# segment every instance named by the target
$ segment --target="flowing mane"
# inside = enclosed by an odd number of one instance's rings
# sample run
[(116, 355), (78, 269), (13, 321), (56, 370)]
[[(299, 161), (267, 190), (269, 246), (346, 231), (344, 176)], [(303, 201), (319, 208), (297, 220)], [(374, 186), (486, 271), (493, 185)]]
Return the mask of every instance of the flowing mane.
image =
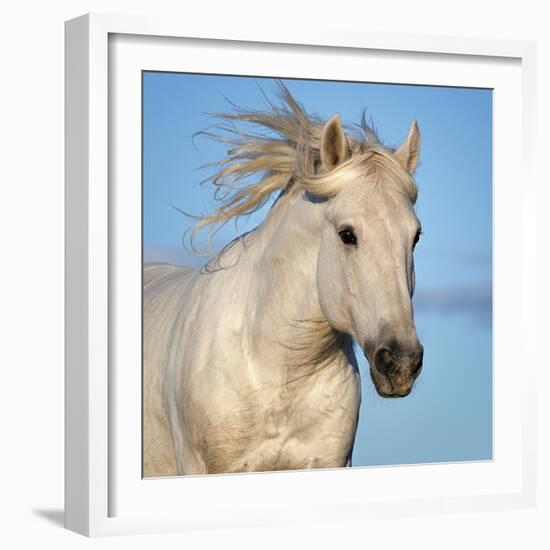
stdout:
[(345, 126), (349, 153), (349, 159), (329, 172), (320, 169), (320, 148), (322, 131), (326, 121), (316, 115), (308, 114), (283, 83), (278, 81), (278, 104), (272, 102), (266, 98), (267, 109), (263, 111), (248, 110), (232, 104), (234, 112), (213, 114), (221, 123), (197, 134), (225, 144), (229, 147), (226, 158), (220, 162), (208, 166), (216, 168), (213, 174), (203, 182), (215, 186), (214, 199), (220, 206), (209, 214), (199, 218), (194, 231), (211, 224), (223, 224), (233, 218), (250, 214), (262, 207), (275, 192), (287, 190), (292, 187), (306, 191), (316, 196), (329, 197), (338, 193), (346, 183), (351, 171), (361, 174), (376, 184), (385, 183), (392, 184), (398, 192), (406, 193), (412, 204), (416, 202), (417, 190), (413, 179), (400, 165), (393, 156), (394, 149), (384, 146), (375, 131), (367, 124), (364, 110), (358, 124)]

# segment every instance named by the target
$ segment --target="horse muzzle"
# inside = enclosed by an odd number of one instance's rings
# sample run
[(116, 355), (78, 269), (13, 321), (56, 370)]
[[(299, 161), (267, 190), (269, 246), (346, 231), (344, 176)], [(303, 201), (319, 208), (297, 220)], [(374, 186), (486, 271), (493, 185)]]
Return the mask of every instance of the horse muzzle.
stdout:
[(378, 393), (383, 397), (404, 397), (411, 392), (414, 382), (422, 370), (423, 354), (423, 346), (418, 342), (413, 345), (401, 345), (395, 340), (378, 346), (374, 352), (372, 361), (369, 360), (371, 377)]

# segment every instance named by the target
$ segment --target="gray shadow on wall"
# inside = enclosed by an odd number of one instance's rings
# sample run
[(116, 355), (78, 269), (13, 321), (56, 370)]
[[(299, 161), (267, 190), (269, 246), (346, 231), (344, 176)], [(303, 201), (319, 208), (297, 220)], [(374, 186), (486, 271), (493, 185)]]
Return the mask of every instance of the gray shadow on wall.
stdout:
[(51, 523), (56, 526), (60, 527), (64, 527), (64, 509), (36, 509), (32, 511), (35, 515)]

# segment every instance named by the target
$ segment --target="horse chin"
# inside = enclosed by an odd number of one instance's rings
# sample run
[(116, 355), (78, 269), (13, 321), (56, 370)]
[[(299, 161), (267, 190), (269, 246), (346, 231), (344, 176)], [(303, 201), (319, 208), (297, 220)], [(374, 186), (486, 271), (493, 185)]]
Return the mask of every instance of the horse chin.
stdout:
[(406, 381), (401, 380), (398, 384), (393, 381), (388, 377), (375, 370), (377, 369), (370, 368), (371, 379), (377, 392), (381, 397), (388, 398), (401, 398), (405, 397), (411, 393), (413, 386), (414, 380)]

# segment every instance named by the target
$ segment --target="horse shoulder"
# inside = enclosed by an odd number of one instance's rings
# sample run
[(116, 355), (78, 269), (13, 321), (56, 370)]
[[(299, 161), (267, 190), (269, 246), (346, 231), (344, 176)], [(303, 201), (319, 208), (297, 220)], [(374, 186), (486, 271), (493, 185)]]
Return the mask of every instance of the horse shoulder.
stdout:
[(178, 311), (185, 303), (185, 290), (193, 271), (168, 264), (149, 264), (144, 267), (143, 276), (143, 317), (144, 341), (143, 356), (144, 400), (144, 476), (149, 477), (176, 475), (176, 460), (163, 393), (167, 364), (166, 360), (170, 337), (177, 318)]

